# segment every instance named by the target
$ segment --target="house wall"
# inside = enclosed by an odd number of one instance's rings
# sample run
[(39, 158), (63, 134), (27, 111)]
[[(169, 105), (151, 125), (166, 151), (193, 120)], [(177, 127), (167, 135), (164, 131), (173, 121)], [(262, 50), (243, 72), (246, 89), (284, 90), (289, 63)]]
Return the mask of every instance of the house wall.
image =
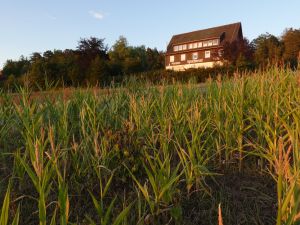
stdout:
[(211, 68), (217, 65), (223, 65), (223, 62), (221, 61), (215, 61), (211, 62), (204, 62), (200, 63), (186, 64), (170, 66), (166, 66), (166, 68), (167, 70), (182, 71), (190, 69), (205, 68)]
[[(166, 69), (183, 70), (191, 68), (207, 67), (211, 67), (216, 63), (220, 63), (221, 59), (218, 53), (222, 48), (218, 47), (213, 48), (199, 49), (191, 50), (187, 51), (177, 52), (173, 54), (166, 54), (166, 61), (165, 59), (166, 65)], [(210, 58), (205, 58), (205, 51), (210, 51)], [(198, 57), (197, 59), (193, 59), (193, 53), (198, 53)], [(183, 54), (187, 55), (185, 60), (181, 60), (181, 55)], [(174, 62), (170, 62), (170, 56), (174, 56)]]

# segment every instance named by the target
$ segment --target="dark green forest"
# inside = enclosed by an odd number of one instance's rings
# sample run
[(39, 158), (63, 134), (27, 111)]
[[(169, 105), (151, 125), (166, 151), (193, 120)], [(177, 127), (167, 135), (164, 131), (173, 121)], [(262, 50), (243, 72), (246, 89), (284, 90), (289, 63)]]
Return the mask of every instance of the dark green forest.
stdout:
[(209, 76), (216, 74), (231, 72), (238, 68), (249, 69), (264, 68), (270, 65), (288, 66), (292, 68), (297, 68), (298, 63), (300, 56), (300, 29), (289, 28), (285, 30), (280, 38), (268, 33), (259, 36), (251, 42), (247, 39), (229, 44), (225, 44), (224, 49), (223, 57), (228, 63), (220, 68), (206, 69), (200, 69), (196, 71), (174, 72), (164, 70), (164, 52), (143, 46), (130, 46), (126, 38), (122, 36), (110, 47), (105, 43), (105, 39), (96, 37), (82, 38), (78, 41), (78, 46), (74, 49), (46, 51), (42, 53), (35, 52), (28, 58), (21, 56), (19, 60), (7, 60), (0, 74), (0, 88), (9, 89), (13, 90), (18, 85), (42, 89), (46, 83), (50, 83), (55, 84), (55, 87), (64, 87), (106, 86), (114, 82), (118, 83), (131, 76), (136, 76), (156, 82), (161, 79), (170, 78), (180, 80), (190, 78), (196, 76), (198, 82), (202, 82)]

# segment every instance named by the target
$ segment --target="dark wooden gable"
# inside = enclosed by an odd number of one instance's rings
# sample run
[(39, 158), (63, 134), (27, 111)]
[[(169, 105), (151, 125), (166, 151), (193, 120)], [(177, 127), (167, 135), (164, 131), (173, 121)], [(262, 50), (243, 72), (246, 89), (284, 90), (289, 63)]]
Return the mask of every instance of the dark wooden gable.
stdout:
[(238, 23), (230, 24), (212, 28), (201, 30), (175, 35), (172, 38), (167, 48), (167, 53), (172, 53), (173, 51), (173, 46), (176, 45), (180, 44), (193, 42), (198, 41), (211, 39), (215, 38), (219, 38), (220, 40), (220, 45), (222, 45), (227, 42), (231, 43), (232, 42), (243, 38), (242, 27), (240, 22)]

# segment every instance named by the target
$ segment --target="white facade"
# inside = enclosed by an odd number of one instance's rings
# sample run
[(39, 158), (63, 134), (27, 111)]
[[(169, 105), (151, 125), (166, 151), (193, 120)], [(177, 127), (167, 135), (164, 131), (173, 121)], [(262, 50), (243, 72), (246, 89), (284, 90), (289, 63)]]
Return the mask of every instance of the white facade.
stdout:
[(215, 61), (213, 62), (204, 62), (189, 64), (178, 65), (166, 66), (166, 68), (167, 70), (182, 71), (189, 69), (206, 68), (211, 68), (215, 66), (216, 65), (221, 65), (224, 63), (220, 61)]

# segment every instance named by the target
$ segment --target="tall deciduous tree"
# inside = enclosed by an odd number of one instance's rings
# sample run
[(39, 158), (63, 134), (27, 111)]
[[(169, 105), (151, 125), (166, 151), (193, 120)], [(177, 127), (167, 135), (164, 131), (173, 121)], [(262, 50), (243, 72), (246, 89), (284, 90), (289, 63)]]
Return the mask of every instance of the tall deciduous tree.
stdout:
[(222, 57), (230, 63), (237, 66), (243, 66), (246, 64), (252, 63), (253, 59), (254, 50), (253, 46), (249, 43), (248, 39), (244, 38), (244, 39), (230, 43), (225, 43), (222, 55)]
[(92, 85), (103, 85), (108, 79), (109, 73), (109, 69), (106, 60), (103, 59), (98, 56), (92, 61), (90, 68), (89, 73), (87, 77), (87, 82)]
[(297, 66), (297, 64), (298, 58), (300, 54), (300, 29), (294, 29), (290, 28), (290, 29), (285, 30), (284, 35), (283, 33), (282, 39), (284, 46), (284, 51), (283, 56), (284, 60), (288, 63), (293, 67)]
[(124, 72), (124, 64), (125, 60), (129, 57), (130, 53), (130, 52), (127, 39), (123, 36), (120, 36), (119, 38), (112, 47), (109, 52), (110, 65), (113, 75), (123, 74)]
[(269, 64), (276, 64), (280, 62), (282, 58), (282, 54), (283, 50), (282, 45), (279, 39), (275, 36), (268, 33), (261, 35), (252, 42), (255, 49), (255, 59), (256, 63), (264, 67), (268, 65)]
[(12, 75), (18, 78), (19, 77), (23, 75), (28, 72), (30, 65), (30, 64), (29, 60), (28, 60), (22, 56), (21, 56), (19, 60), (15, 61), (11, 60), (7, 60), (3, 68), (2, 72), (2, 76), (7, 77), (11, 75)]
[(146, 50), (145, 46), (129, 46), (128, 42), (126, 38), (121, 36), (112, 47), (109, 53), (110, 64), (114, 75), (119, 74), (129, 74), (158, 69), (162, 69), (164, 66), (164, 57), (163, 53), (158, 52), (157, 49), (153, 49), (147, 48)]
[(99, 56), (102, 58), (107, 59), (108, 55), (107, 54), (108, 47), (104, 44), (104, 40), (106, 39), (100, 39), (95, 37), (92, 37), (88, 38), (81, 38), (79, 42), (78, 41), (78, 45), (77, 49), (86, 56), (87, 56), (90, 58), (94, 58), (98, 56)]
[(156, 48), (152, 49), (151, 48), (147, 48), (146, 52), (147, 60), (147, 70), (156, 70), (163, 69), (165, 64), (164, 62), (165, 60), (164, 54), (163, 52), (159, 52)]
[(91, 38), (82, 38), (78, 43), (77, 52), (79, 56), (78, 64), (80, 72), (82, 76), (81, 82), (82, 82), (87, 79), (89, 71), (91, 64), (96, 57), (99, 57), (104, 60), (108, 60), (108, 55), (107, 50), (108, 52), (108, 48), (104, 43), (104, 39), (102, 39), (94, 37), (89, 37)]

